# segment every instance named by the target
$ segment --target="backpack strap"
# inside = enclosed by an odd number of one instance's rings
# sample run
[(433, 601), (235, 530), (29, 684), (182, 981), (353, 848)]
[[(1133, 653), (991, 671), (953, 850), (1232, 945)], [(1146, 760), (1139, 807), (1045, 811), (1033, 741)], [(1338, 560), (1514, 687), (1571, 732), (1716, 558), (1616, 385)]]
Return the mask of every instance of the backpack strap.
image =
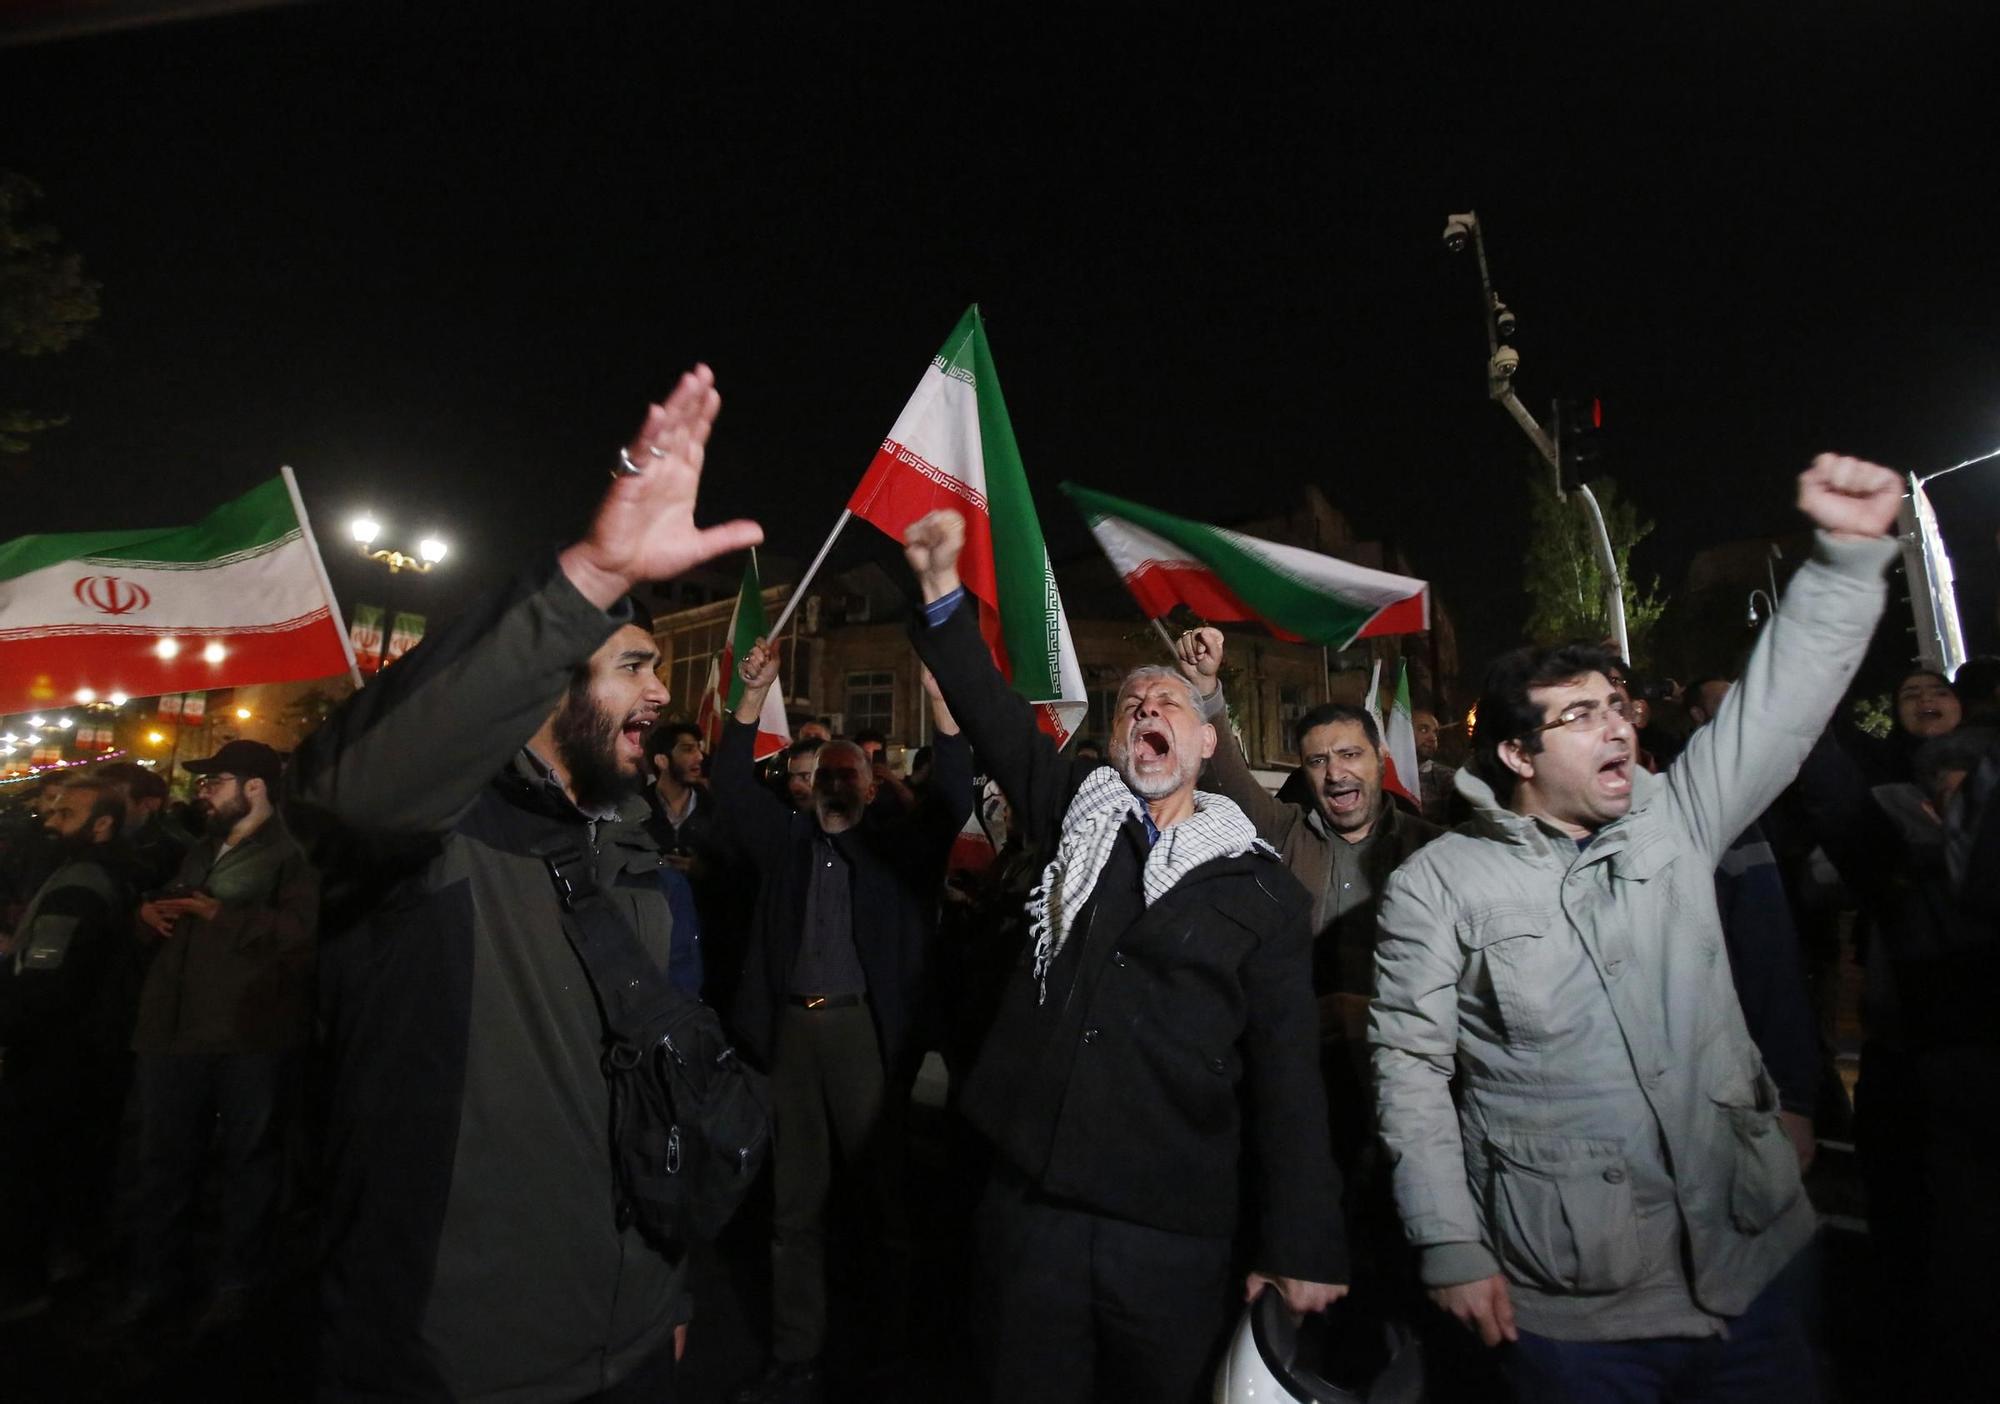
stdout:
[(609, 1061), (622, 1068), (634, 1065), (670, 1020), (671, 1014), (689, 1002), (654, 964), (627, 920), (598, 884), (590, 850), (573, 837), (567, 835), (535, 847), (548, 869), (561, 905), (563, 933), (583, 965), (595, 993), (606, 1034)]

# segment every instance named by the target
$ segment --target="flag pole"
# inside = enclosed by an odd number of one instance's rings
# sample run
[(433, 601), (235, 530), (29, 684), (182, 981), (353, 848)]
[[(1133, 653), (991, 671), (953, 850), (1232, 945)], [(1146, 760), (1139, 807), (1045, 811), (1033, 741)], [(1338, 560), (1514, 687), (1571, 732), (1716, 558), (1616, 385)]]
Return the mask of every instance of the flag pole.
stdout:
[(837, 538), (852, 516), (852, 509), (844, 508), (832, 529), (787, 601), (784, 609), (770, 631), (770, 637), (774, 639), (781, 633)]
[(1157, 618), (1152, 618), (1150, 622), (1158, 634), (1169, 653), (1177, 660), (1179, 656), (1175, 642), (1166, 629), (1162, 621)]
[[(331, 623), (338, 633), (350, 676), (357, 690), (362, 687), (364, 681), (355, 656), (349, 631), (343, 618), (311, 526), (307, 510), (290, 465), (281, 465), (280, 472), (286, 487), (318, 580), (328, 606)], [(393, 625), (393, 620), (385, 622), (384, 651), (386, 655), (388, 638), (385, 627)]]
[(1382, 722), (1382, 715), (1379, 709), (1379, 692), (1382, 669), (1382, 660), (1378, 655), (1374, 660), (1366, 700), (1366, 706), (1371, 715), (1375, 717), (1379, 730)]

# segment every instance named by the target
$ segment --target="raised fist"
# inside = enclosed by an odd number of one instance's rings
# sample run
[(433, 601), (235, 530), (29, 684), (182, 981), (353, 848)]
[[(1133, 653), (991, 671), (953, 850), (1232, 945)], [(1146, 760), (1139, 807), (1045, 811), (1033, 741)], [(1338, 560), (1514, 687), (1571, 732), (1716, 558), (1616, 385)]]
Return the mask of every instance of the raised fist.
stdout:
[(1816, 526), (1842, 538), (1877, 538), (1892, 530), (1904, 491), (1901, 477), (1892, 470), (1864, 460), (1822, 453), (1798, 479), (1798, 507)]
[(779, 662), (776, 649), (770, 646), (765, 639), (759, 638), (743, 659), (739, 667), (739, 675), (747, 688), (759, 691), (765, 691), (776, 682), (779, 670)]
[(966, 528), (964, 518), (956, 510), (945, 508), (927, 514), (908, 526), (904, 538), (906, 559), (920, 579), (930, 579), (947, 572), (954, 572), (965, 541)]
[(1216, 689), (1224, 648), (1224, 639), (1220, 630), (1206, 626), (1182, 633), (1176, 644), (1178, 666), (1204, 697), (1212, 695)]

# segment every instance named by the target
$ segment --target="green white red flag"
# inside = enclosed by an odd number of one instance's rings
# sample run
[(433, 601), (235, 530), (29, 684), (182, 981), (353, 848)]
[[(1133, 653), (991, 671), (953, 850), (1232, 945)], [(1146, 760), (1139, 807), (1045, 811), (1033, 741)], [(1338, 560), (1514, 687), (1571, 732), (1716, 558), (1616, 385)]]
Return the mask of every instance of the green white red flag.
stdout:
[(1208, 622), (1258, 622), (1280, 640), (1312, 642), (1344, 650), (1358, 639), (1419, 632), (1430, 628), (1428, 582), (1364, 567), (1332, 557), (1182, 518), (1070, 483), (1061, 487), (1083, 513), (1099, 543), (1147, 615), (1161, 619), (1183, 603)]
[(354, 663), (293, 477), (289, 469), (188, 527), (24, 536), (0, 545), (0, 715), (68, 704), (119, 694), (147, 697), (236, 685), (321, 678), (353, 670)]
[(1084, 681), (977, 305), (960, 319), (894, 424), (848, 503), (848, 509), (900, 542), (908, 525), (933, 510), (950, 506), (965, 516), (967, 536), (958, 571), (968, 593), (978, 602), (980, 628), (997, 666), (1017, 693), (1037, 705), (1043, 726), (1063, 742), (1081, 720), (1088, 705)]
[(1422, 805), (1421, 780), (1416, 747), (1407, 660), (1400, 660), (1396, 691), (1384, 731), (1384, 788), (1402, 795), (1421, 812)]
[[(753, 550), (746, 566), (723, 649), (711, 662), (709, 679), (697, 720), (711, 752), (719, 745), (724, 719), (733, 715), (745, 688), (737, 666), (767, 629), (757, 561)], [(781, 682), (766, 692), (753, 743), (753, 759), (762, 760), (785, 749), (791, 741)]]

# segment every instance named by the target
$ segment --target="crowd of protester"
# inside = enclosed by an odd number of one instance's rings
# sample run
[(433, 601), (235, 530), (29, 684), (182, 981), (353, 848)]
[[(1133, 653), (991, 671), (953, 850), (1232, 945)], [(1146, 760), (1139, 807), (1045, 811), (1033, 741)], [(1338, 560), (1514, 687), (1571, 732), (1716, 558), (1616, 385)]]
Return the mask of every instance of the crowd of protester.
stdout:
[[(274, 1228), (288, 1205), (317, 1215), (318, 1397), (666, 1401), (702, 1306), (689, 1252), (637, 1222), (605, 1079), (612, 1020), (574, 919), (587, 898), (640, 950), (663, 999), (704, 1000), (767, 1083), (772, 1132), (767, 1359), (731, 1396), (742, 1404), (834, 1398), (830, 1242), (864, 1241), (873, 1355), (907, 1357), (917, 1298), (943, 1293), (979, 1350), (955, 1399), (1188, 1401), (1206, 1398), (1241, 1303), (1267, 1296), (1292, 1317), (1369, 1323), (1374, 1335), (1322, 1326), (1294, 1367), (1359, 1388), (1393, 1356), (1422, 1358), (1429, 1381), (1396, 1398), (1720, 1400), (1817, 1397), (1815, 1211), (1801, 1184), (1823, 1137), (1855, 1135), (1866, 1172), (1870, 1283), (1936, 1398), (1967, 1377), (1994, 1301), (1993, 976), (2000, 973), (2000, 663), (1904, 679), (1886, 739), (1863, 733), (1841, 707), (1880, 611), (1898, 480), (1870, 464), (1822, 458), (1799, 481), (1820, 544), (1739, 674), (1650, 687), (1599, 647), (1520, 648), (1494, 662), (1458, 767), (1433, 710), (1416, 712), (1421, 805), (1386, 793), (1382, 735), (1368, 708), (1327, 703), (1296, 722), (1297, 774), (1275, 797), (1254, 778), (1229, 722), (1220, 630), (1183, 634), (1174, 661), (1126, 677), (1107, 742), (1056, 743), (995, 669), (957, 570), (964, 520), (938, 511), (910, 528), (911, 646), (925, 669), (932, 740), (896, 775), (887, 738), (811, 722), (765, 767), (752, 754), (776, 655), (754, 648), (714, 754), (657, 680), (658, 647), (632, 589), (758, 539), (749, 522), (697, 530), (691, 514), (717, 393), (699, 369), (647, 415), (585, 537), (531, 566), (362, 689), (290, 757), (248, 740), (187, 764), (195, 802), (174, 808), (160, 774), (120, 762), (41, 783), (5, 830), (0, 966), (0, 1321), (32, 1322), (67, 1279), (115, 1282), (100, 1325), (113, 1334), (175, 1318), (194, 1338), (243, 1331), (280, 1272)], [(946, 1066), (949, 1194), (963, 1280), (919, 1282), (907, 1206), (911, 1087), (929, 1051)], [(1835, 1065), (1834, 1010), (1844, 913), (1856, 912), (1867, 1029), (1854, 1108)], [(189, 1232), (212, 1179), (217, 1232)]]

